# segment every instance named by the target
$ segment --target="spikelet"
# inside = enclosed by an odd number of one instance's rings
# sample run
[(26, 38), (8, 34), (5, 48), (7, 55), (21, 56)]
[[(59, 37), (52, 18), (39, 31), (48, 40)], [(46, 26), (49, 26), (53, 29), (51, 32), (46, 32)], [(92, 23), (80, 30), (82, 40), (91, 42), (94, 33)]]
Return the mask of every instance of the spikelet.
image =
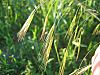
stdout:
[(49, 56), (50, 54), (53, 41), (54, 36), (53, 32), (54, 34), (55, 25), (53, 25), (50, 30), (46, 38), (46, 42), (45, 40), (43, 51), (42, 49), (43, 56), (44, 68), (46, 69), (47, 64), (49, 60)]
[(44, 4), (42, 3), (46, 3), (44, 2), (46, 1), (42, 2), (37, 6), (36, 5), (34, 10), (33, 10), (28, 18), (21, 29), (17, 34), (18, 40), (19, 41), (23, 39), (31, 23), (34, 15), (37, 10)]
[(17, 35), (18, 39), (18, 41), (22, 40), (26, 33), (29, 27), (34, 15), (35, 10), (33, 10), (28, 18), (24, 24), (22, 28), (18, 33)]

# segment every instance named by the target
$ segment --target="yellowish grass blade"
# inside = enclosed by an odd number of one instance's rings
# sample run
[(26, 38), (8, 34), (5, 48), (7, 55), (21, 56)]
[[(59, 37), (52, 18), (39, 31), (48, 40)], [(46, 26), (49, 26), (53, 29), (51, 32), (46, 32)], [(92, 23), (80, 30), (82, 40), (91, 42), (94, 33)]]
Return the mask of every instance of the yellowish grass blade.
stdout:
[(61, 63), (59, 71), (59, 75), (64, 75), (64, 72), (66, 61), (68, 54), (68, 52), (66, 48), (63, 59)]
[(76, 25), (76, 15), (77, 17), (76, 13), (75, 16), (74, 16), (69, 28), (65, 36), (65, 38), (68, 34), (70, 37), (73, 33), (74, 28)]
[(44, 38), (45, 32), (46, 30), (46, 26), (48, 21), (48, 17), (51, 11), (52, 7), (52, 0), (51, 0), (50, 4), (51, 2), (51, 6), (45, 18), (45, 20), (42, 32), (40, 40), (43, 40)]
[(57, 56), (57, 57), (59, 64), (61, 63), (60, 60), (59, 54), (57, 48), (57, 44), (56, 46), (57, 41), (55, 39), (54, 44), (55, 49)]
[(82, 68), (77, 69), (73, 72), (70, 74), (68, 75), (81, 75), (93, 65), (89, 65), (87, 66), (86, 66)]
[(92, 34), (93, 35), (100, 35), (100, 24), (98, 24), (94, 30)]
[(44, 39), (45, 31), (48, 20), (48, 14), (45, 19), (45, 20), (42, 32), (40, 40), (43, 40)]
[[(80, 28), (79, 31), (78, 30), (76, 34), (76, 31), (75, 34), (74, 38), (72, 42), (72, 44), (76, 45), (75, 46), (74, 51), (74, 53), (77, 48), (78, 48), (76, 59), (76, 62), (79, 56), (80, 51), (80, 47), (88, 47), (86, 45), (82, 44), (81, 43), (81, 38), (83, 30), (83, 28)], [(77, 28), (75, 29), (77, 30)], [(76, 35), (77, 34), (77, 37)]]
[(80, 70), (79, 70), (77, 74), (80, 75), (82, 74), (92, 66), (93, 65), (89, 65), (85, 67)]

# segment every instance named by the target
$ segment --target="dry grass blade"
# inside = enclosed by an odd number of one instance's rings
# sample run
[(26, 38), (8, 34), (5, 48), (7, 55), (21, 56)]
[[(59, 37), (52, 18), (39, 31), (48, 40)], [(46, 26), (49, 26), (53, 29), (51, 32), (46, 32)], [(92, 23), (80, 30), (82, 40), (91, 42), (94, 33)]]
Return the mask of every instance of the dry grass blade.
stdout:
[(64, 75), (64, 71), (66, 62), (66, 59), (68, 55), (68, 52), (66, 48), (66, 52), (64, 54), (63, 60), (62, 60), (59, 71), (59, 75)]
[(89, 65), (87, 66), (86, 66), (82, 68), (77, 69), (73, 72), (70, 74), (68, 75), (81, 75), (93, 65)]
[(85, 67), (80, 70), (79, 70), (77, 74), (80, 75), (90, 68), (92, 65), (89, 65)]

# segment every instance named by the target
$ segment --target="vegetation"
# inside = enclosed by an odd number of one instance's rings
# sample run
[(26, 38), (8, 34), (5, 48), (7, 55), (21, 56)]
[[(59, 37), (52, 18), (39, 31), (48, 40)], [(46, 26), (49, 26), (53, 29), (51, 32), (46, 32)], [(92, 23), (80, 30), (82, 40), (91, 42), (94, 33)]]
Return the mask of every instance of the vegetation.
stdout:
[(91, 75), (91, 59), (96, 49), (100, 43), (100, 0), (0, 0), (0, 75), (52, 75), (81, 75), (79, 74), (87, 75)]

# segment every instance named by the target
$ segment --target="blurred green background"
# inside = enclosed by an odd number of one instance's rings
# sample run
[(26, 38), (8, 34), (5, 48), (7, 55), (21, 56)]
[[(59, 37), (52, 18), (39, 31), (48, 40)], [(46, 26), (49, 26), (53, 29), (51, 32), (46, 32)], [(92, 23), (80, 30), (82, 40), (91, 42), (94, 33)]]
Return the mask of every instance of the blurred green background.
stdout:
[[(76, 70), (75, 74), (78, 75), (79, 70), (78, 69), (86, 66), (90, 64), (91, 64), (91, 59), (96, 49), (100, 43), (100, 0), (0, 0), (0, 75), (42, 75), (68, 75), (72, 73)], [(29, 28), (23, 40), (18, 42), (17, 34), (20, 30), (30, 14), (40, 3), (42, 5), (37, 9)], [(91, 69), (89, 68), (88, 70), (83, 72), (82, 74), (85, 75), (91, 75)], [(48, 58), (47, 59), (48, 64), (44, 63), (44, 58)], [(44, 33), (42, 37), (42, 41), (40, 38), (42, 34), (43, 29), (45, 29)], [(54, 24), (54, 30), (51, 28)], [(43, 50), (45, 50), (44, 54), (43, 55)], [(49, 57), (45, 56), (49, 55)], [(47, 47), (44, 46), (48, 45)], [(50, 44), (51, 44), (53, 45), (49, 45)]]

